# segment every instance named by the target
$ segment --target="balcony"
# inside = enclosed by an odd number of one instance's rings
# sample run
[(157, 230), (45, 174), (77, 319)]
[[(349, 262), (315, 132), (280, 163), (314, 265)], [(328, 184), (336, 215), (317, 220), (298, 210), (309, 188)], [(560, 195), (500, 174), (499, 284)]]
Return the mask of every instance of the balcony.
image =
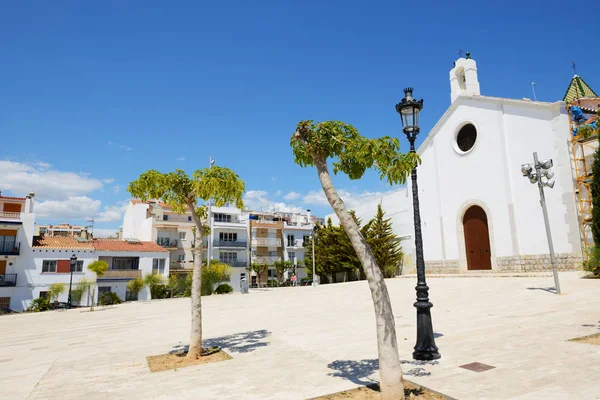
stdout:
[(226, 228), (231, 228), (246, 229), (246, 225), (245, 221), (243, 222), (233, 219), (228, 220), (226, 219), (218, 219), (212, 218), (212, 222), (214, 227), (217, 228), (221, 227)]
[(274, 263), (274, 262), (281, 261), (282, 258), (278, 256), (253, 256), (252, 259), (252, 263), (264, 264), (268, 264), (270, 265)]
[(1, 275), (0, 276), (0, 287), (12, 287), (16, 286), (17, 278), (17, 274), (3, 274)]
[(0, 211), (0, 218), (17, 219), (21, 218), (20, 217), (20, 212), (8, 212)]
[(0, 241), (0, 255), (19, 255), (20, 253), (20, 243), (8, 243)]
[(222, 262), (232, 267), (243, 268), (247, 267), (247, 261), (233, 261), (219, 260)]
[(301, 239), (297, 239), (293, 241), (288, 241), (286, 242), (287, 248), (302, 248), (306, 246), (305, 242)]
[(158, 238), (156, 241), (157, 244), (163, 247), (168, 248), (177, 248), (178, 244), (178, 240), (176, 239), (162, 238)]
[(278, 229), (282, 229), (283, 227), (283, 223), (282, 221), (262, 220), (254, 220), (250, 219), (252, 228), (265, 228)]
[(247, 248), (247, 244), (249, 244), (245, 241), (226, 241), (214, 240), (213, 242), (213, 246), (216, 247), (226, 247), (243, 248)]
[(252, 241), (252, 246), (254, 247), (258, 246), (265, 247), (281, 247), (282, 243), (281, 239), (277, 238), (253, 238)]
[(129, 280), (142, 277), (142, 271), (138, 269), (133, 270), (109, 270), (105, 271), (103, 275), (97, 278), (98, 281), (120, 281)]

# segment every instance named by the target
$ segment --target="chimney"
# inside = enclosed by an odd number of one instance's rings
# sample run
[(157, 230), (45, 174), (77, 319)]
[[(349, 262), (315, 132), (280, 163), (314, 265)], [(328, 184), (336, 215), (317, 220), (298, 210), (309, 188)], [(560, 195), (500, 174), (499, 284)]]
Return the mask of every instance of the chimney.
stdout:
[(307, 215), (306, 213), (307, 217), (308, 223), (312, 223), (311, 212), (311, 210), (309, 209), (307, 209)]
[(34, 201), (35, 194), (34, 192), (30, 192), (26, 197), (26, 199), (24, 213), (33, 213)]

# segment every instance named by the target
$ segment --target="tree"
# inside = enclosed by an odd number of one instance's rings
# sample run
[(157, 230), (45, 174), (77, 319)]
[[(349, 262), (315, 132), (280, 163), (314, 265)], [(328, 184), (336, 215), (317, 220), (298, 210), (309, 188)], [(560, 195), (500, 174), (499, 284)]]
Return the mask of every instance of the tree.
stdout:
[(169, 292), (170, 296), (170, 298), (173, 298), (176, 290), (178, 290), (180, 286), (180, 278), (176, 275), (170, 275), (166, 284), (166, 286)]
[(355, 220), (345, 206), (333, 184), (329, 170), (328, 159), (333, 158), (333, 173), (343, 172), (351, 179), (360, 179), (367, 169), (375, 168), (379, 173), (381, 180), (385, 179), (390, 185), (405, 183), (407, 176), (417, 164), (419, 158), (413, 153), (402, 154), (399, 150), (399, 142), (397, 138), (385, 137), (374, 139), (365, 138), (351, 125), (337, 121), (330, 121), (318, 123), (311, 121), (301, 121), (290, 140), (295, 162), (302, 167), (316, 167), (321, 185), (327, 198), (349, 239), (360, 261), (367, 279), (373, 302), (375, 314), (380, 374), (381, 379), (380, 386), (382, 399), (404, 399), (401, 366), (398, 351), (394, 317), (389, 296), (383, 275), (371, 250)]
[(167, 173), (162, 173), (155, 170), (146, 171), (136, 180), (130, 183), (128, 190), (133, 196), (144, 201), (151, 199), (160, 199), (175, 212), (182, 214), (190, 210), (195, 225), (193, 250), (194, 256), (191, 297), (192, 304), (190, 342), (187, 357), (194, 359), (200, 358), (202, 354), (202, 315), (201, 302), (203, 237), (209, 234), (209, 226), (204, 222), (208, 215), (206, 202), (210, 200), (218, 207), (231, 202), (239, 208), (244, 209), (242, 198), (245, 190), (245, 184), (233, 171), (227, 168), (216, 166), (210, 168), (198, 170), (189, 177), (183, 170)]
[(81, 305), (81, 300), (84, 294), (87, 294), (87, 305), (89, 305), (90, 289), (95, 282), (89, 280), (84, 277), (77, 282), (76, 287), (72, 292), (72, 299), (78, 303), (78, 305)]
[(274, 261), (273, 266), (274, 266), (276, 270), (277, 280), (280, 284), (283, 280), (283, 276), (285, 272), (293, 268), (293, 263), (289, 261), (278, 260), (280, 261)]
[(57, 301), (59, 296), (63, 293), (64, 293), (66, 289), (66, 285), (64, 283), (56, 282), (58, 283), (54, 283), (49, 286), (49, 295), (52, 302)]
[(229, 265), (218, 260), (211, 260), (210, 266), (203, 267), (202, 272), (202, 286), (201, 295), (212, 295), (214, 291), (216, 286), (221, 282), (229, 279), (229, 273), (230, 267)]
[(137, 299), (138, 294), (145, 285), (144, 279), (140, 277), (139, 277), (129, 281), (127, 285), (127, 290), (130, 292), (135, 294)]
[(367, 241), (379, 266), (382, 270), (384, 277), (389, 278), (393, 277), (402, 261), (403, 255), (400, 244), (398, 240), (398, 236), (394, 234), (391, 222), (391, 218), (385, 219), (385, 214), (380, 204), (378, 204), (376, 216), (369, 223), (368, 235)]
[(260, 287), (260, 278), (263, 273), (268, 270), (268, 264), (262, 263), (252, 263), (249, 268), (257, 274), (257, 286)]
[(154, 272), (150, 274), (146, 274), (143, 279), (143, 283), (147, 286), (150, 292), (150, 297), (152, 300), (152, 294), (157, 290), (159, 286), (164, 285), (165, 281), (164, 282), (164, 278), (161, 274), (155, 273)]
[[(104, 275), (105, 271), (108, 270), (108, 264), (104, 261), (98, 260), (93, 262), (88, 265), (88, 270), (94, 272), (96, 276), (96, 280), (100, 277)], [(95, 290), (96, 286), (94, 282), (94, 285), (92, 295), (92, 303), (90, 311), (94, 311), (94, 304)]]

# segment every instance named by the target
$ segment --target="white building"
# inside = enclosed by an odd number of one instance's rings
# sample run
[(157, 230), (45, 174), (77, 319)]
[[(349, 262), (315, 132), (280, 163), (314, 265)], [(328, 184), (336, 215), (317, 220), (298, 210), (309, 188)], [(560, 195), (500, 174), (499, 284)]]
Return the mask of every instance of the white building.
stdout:
[(193, 269), (193, 258), (192, 245), (194, 240), (193, 231), (194, 224), (191, 212), (180, 214), (175, 213), (166, 204), (156, 201), (149, 201), (131, 200), (124, 214), (122, 233), (122, 239), (136, 239), (142, 241), (152, 241), (170, 251), (170, 270), (176, 270)]
[[(553, 159), (556, 186), (545, 191), (554, 245), (560, 270), (580, 268), (582, 256), (582, 242), (573, 169), (569, 117), (564, 101), (548, 102), (481, 96), (476, 63), (473, 59), (460, 58), (450, 72), (450, 106), (430, 132), (418, 150), (422, 163), (418, 168), (418, 182), (425, 260), (428, 272), (458, 273), (471, 270), (514, 271), (530, 271), (550, 268), (549, 252), (537, 186), (532, 185), (520, 172), (520, 165), (533, 162), (532, 152), (537, 152), (540, 159)], [(406, 255), (404, 273), (415, 271), (412, 189), (409, 176), (407, 186), (391, 195), (357, 208), (357, 215), (365, 221), (373, 217), (380, 201), (388, 216), (392, 218), (396, 234), (403, 237), (402, 245)], [(426, 119), (426, 107), (421, 117)]]

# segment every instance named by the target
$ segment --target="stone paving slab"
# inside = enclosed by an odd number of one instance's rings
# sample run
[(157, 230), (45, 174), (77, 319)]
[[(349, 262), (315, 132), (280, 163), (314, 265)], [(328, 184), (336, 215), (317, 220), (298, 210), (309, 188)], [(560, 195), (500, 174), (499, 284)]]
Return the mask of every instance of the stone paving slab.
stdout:
[[(144, 357), (164, 353), (188, 343), (190, 304), (189, 298), (124, 304), (92, 313), (75, 310), (0, 317), (1, 354), (0, 359), (0, 399), (304, 399), (349, 389), (377, 380), (376, 345), (372, 304), (366, 281), (316, 287), (284, 288), (204, 298), (205, 337), (211, 345), (221, 345), (233, 356), (233, 360), (156, 373), (149, 373)], [(406, 378), (457, 399), (600, 399), (600, 346), (569, 342), (570, 338), (600, 332), (600, 281), (580, 279), (578, 273), (560, 272), (563, 295), (557, 296), (547, 290), (554, 282), (547, 276), (511, 278), (473, 277), (430, 279), (433, 322), (442, 359), (428, 363), (415, 362), (410, 357), (415, 339), (414, 280), (392, 279), (387, 281), (394, 308), (401, 357)], [(475, 361), (496, 367), (485, 372), (474, 372), (458, 367)]]

